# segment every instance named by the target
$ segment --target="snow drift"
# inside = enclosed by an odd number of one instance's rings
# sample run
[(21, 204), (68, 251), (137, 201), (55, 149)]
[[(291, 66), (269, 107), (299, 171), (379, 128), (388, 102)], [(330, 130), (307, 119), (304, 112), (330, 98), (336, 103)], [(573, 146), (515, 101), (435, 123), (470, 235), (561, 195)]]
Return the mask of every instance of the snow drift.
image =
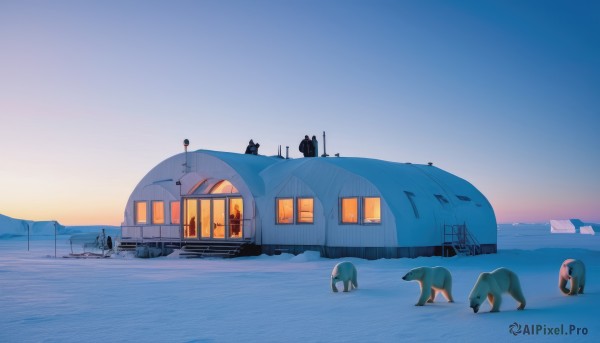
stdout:
[[(54, 258), (54, 239), (50, 236), (34, 242), (29, 252), (22, 237), (0, 239), (0, 342), (92, 342), (113, 341), (192, 342), (303, 342), (398, 342), (402, 341), (501, 342), (599, 342), (600, 326), (596, 315), (600, 306), (600, 236), (550, 234), (548, 224), (537, 225), (499, 225), (498, 230), (499, 253), (472, 257), (430, 257), (370, 260), (356, 258), (325, 259), (310, 251), (295, 257), (289, 254), (228, 259), (179, 259), (176, 254), (152, 259), (138, 259), (129, 254), (121, 254), (102, 259), (65, 259), (59, 257), (69, 252), (68, 236), (60, 236), (58, 242), (58, 258)], [(484, 304), (479, 314), (473, 314), (468, 302), (468, 295), (481, 272), (492, 270), (499, 267), (507, 267), (518, 274), (527, 302), (525, 311), (516, 311), (516, 301), (504, 295), (500, 313), (489, 313), (489, 304)], [(408, 270), (419, 266), (443, 266), (452, 272), (454, 303), (438, 302), (415, 308), (414, 302), (419, 293), (418, 286), (400, 279)], [(588, 271), (585, 295), (566, 298), (558, 289), (556, 279), (560, 266), (567, 257), (583, 260)], [(332, 267), (343, 260), (350, 260), (359, 271), (359, 289), (350, 293), (333, 293), (329, 287)], [(543, 328), (563, 329), (562, 336), (544, 334)]]
[(0, 214), (0, 239), (14, 237), (31, 235), (32, 236), (51, 236), (55, 235), (55, 229), (57, 235), (69, 235), (81, 233), (98, 232), (105, 228), (107, 234), (113, 236), (113, 237), (120, 236), (120, 228), (113, 226), (65, 226), (55, 221), (33, 221), (13, 218)]

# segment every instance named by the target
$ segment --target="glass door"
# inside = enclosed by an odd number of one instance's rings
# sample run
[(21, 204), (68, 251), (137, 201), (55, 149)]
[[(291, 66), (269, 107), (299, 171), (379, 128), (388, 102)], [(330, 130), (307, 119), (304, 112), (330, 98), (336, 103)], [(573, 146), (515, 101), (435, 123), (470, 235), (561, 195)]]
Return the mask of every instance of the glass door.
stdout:
[(225, 213), (225, 199), (212, 199), (212, 215), (213, 233), (212, 237), (215, 239), (224, 239), (225, 237), (226, 218)]
[(243, 237), (243, 198), (229, 198), (229, 237), (235, 239)]
[(185, 238), (216, 239), (241, 239), (243, 236), (243, 231), (244, 227), (243, 223), (243, 199), (240, 197), (227, 197), (225, 198), (193, 198), (185, 199), (184, 204), (184, 221), (183, 229)]
[(211, 239), (211, 199), (200, 199), (200, 230), (202, 239)]
[(184, 238), (197, 238), (197, 199), (185, 199), (185, 222), (183, 227), (184, 233)]

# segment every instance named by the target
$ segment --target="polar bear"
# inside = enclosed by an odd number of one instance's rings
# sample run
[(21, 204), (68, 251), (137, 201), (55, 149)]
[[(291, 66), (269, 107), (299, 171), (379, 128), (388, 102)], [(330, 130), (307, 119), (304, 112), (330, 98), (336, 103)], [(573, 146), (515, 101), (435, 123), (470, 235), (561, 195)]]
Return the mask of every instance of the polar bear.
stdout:
[[(558, 284), (560, 291), (566, 295), (575, 295), (584, 293), (585, 280), (586, 276), (584, 263), (582, 261), (573, 259), (567, 259), (562, 263), (559, 273), (559, 282)], [(571, 289), (566, 288), (566, 284), (569, 279), (571, 283)]]
[(470, 306), (476, 314), (479, 310), (480, 306), (487, 298), (492, 307), (490, 312), (499, 312), (503, 293), (509, 293), (519, 304), (516, 310), (524, 310), (526, 303), (518, 277), (514, 272), (506, 268), (499, 268), (491, 272), (481, 273), (469, 295)]
[(435, 267), (419, 267), (411, 270), (401, 278), (404, 280), (409, 281), (416, 281), (420, 284), (421, 292), (418, 302), (414, 306), (423, 306), (426, 302), (433, 303), (436, 296), (436, 292), (441, 292), (448, 302), (454, 302), (451, 292), (452, 290), (452, 277), (450, 272), (446, 268), (437, 266)]
[(336, 283), (342, 281), (344, 285), (344, 292), (347, 292), (353, 288), (358, 288), (357, 277), (357, 271), (354, 265), (350, 262), (340, 262), (333, 268), (331, 276), (331, 287), (333, 292), (338, 292), (338, 289), (336, 287)]

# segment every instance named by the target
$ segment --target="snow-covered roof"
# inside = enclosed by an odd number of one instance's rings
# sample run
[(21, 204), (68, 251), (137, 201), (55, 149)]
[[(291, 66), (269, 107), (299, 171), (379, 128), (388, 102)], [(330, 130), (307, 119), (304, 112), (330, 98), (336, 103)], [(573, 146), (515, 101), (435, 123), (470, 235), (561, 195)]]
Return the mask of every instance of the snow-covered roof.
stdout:
[(461, 202), (456, 196), (466, 197), (481, 205), (489, 205), (487, 199), (474, 187), (468, 182), (436, 167), (431, 165), (426, 165), (392, 162), (375, 159), (348, 157), (339, 158), (306, 158), (291, 160), (284, 160), (265, 169), (262, 176), (268, 184), (272, 186), (280, 184), (292, 175), (298, 177), (312, 188), (316, 192), (325, 195), (330, 188), (337, 193), (344, 183), (354, 177), (359, 177), (371, 183), (380, 193), (391, 208), (400, 211), (406, 204), (406, 197), (403, 191), (428, 194), (428, 201), (439, 206), (434, 195), (438, 194), (442, 195), (451, 203)]
[(232, 168), (244, 181), (246, 185), (255, 196), (258, 196), (264, 194), (264, 181), (260, 176), (260, 172), (266, 168), (282, 160), (280, 158), (257, 155), (242, 154), (227, 152), (223, 152), (208, 150), (196, 150), (194, 154), (206, 154), (218, 159)]

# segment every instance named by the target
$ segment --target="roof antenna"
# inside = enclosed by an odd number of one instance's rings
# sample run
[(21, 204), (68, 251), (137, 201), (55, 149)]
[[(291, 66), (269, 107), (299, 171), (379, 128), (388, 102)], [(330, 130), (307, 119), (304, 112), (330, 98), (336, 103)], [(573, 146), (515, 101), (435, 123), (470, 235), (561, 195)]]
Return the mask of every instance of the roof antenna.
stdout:
[(187, 152), (188, 152), (189, 141), (188, 139), (184, 139), (183, 143), (184, 147), (185, 155), (185, 163), (182, 165), (186, 168), (184, 168), (184, 173), (186, 173), (189, 171), (188, 160), (188, 156)]
[(326, 157), (330, 156), (326, 153), (326, 134), (324, 130), (323, 133), (323, 155), (322, 153), (321, 157)]

